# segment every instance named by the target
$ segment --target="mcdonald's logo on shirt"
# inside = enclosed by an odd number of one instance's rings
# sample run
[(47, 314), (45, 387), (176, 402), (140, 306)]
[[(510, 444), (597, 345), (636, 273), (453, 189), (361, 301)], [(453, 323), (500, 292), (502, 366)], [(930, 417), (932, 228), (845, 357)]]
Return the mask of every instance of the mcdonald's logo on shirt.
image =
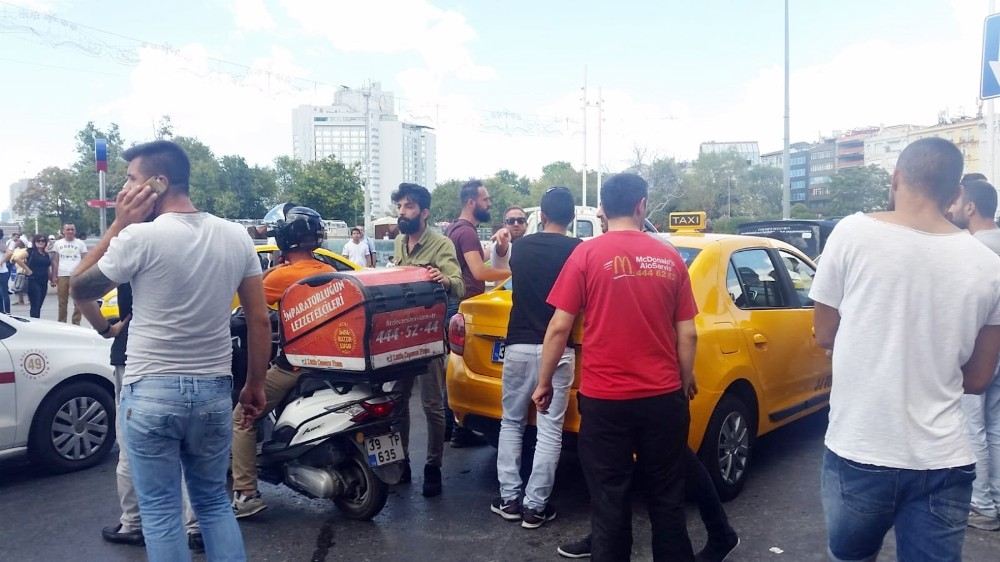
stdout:
[(632, 258), (625, 256), (615, 256), (612, 261), (612, 269), (614, 277), (629, 276), (634, 275), (634, 267)]

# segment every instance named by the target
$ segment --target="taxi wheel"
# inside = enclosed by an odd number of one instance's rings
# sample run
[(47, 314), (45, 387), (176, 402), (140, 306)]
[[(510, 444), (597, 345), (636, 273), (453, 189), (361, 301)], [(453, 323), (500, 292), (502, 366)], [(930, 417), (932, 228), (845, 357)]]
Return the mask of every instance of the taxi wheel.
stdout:
[(113, 398), (109, 392), (91, 381), (72, 381), (58, 388), (45, 398), (36, 412), (29, 438), (29, 456), (36, 462), (53, 472), (67, 472), (91, 467), (102, 461), (109, 453), (115, 440), (115, 410)]
[(700, 451), (699, 456), (711, 476), (721, 499), (727, 501), (737, 497), (745, 484), (750, 464), (751, 452), (755, 431), (752, 424), (751, 409), (735, 394), (726, 394), (719, 402), (709, 423)]

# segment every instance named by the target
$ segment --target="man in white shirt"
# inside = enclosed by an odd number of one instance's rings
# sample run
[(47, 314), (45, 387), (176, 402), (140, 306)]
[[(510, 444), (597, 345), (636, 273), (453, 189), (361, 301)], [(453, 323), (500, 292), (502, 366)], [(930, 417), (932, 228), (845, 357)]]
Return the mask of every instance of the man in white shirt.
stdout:
[(975, 470), (975, 458), (967, 437), (960, 402), (964, 393), (982, 393), (991, 381), (1000, 351), (1000, 256), (948, 221), (945, 213), (958, 196), (964, 156), (953, 144), (941, 138), (925, 138), (910, 144), (900, 155), (892, 178), (889, 212), (853, 215), (841, 220), (828, 241), (809, 295), (815, 302), (815, 336), (819, 344), (833, 351), (833, 379), (822, 481), (822, 496), (829, 540), (828, 553), (832, 560), (875, 560), (888, 530), (895, 526), (898, 561), (960, 561)]
[(362, 230), (356, 227), (351, 229), (351, 240), (345, 243), (342, 253), (349, 260), (362, 267), (369, 266), (370, 249), (366, 241), (362, 240)]
[[(128, 164), (126, 183), (116, 200), (116, 219), (97, 246), (82, 262), (72, 281), (73, 296), (89, 319), (101, 321), (95, 300), (116, 284), (131, 282), (135, 297), (128, 336), (128, 353), (120, 404), (127, 454), (138, 499), (147, 554), (150, 562), (191, 560), (181, 518), (181, 470), (200, 525), (208, 560), (246, 560), (242, 537), (229, 501), (226, 485), (232, 435), (230, 303), (236, 292), (247, 317), (249, 353), (246, 382), (239, 399), (250, 424), (266, 403), (264, 381), (270, 350), (270, 329), (263, 292), (261, 269), (251, 240), (241, 226), (197, 210), (189, 197), (190, 163), (181, 146), (163, 140), (135, 146), (122, 153)], [(94, 328), (105, 337), (118, 335), (124, 322)], [(179, 239), (185, 242), (184, 252), (176, 250)]]
[[(1000, 530), (1000, 446), (1000, 377), (994, 376), (994, 380), (983, 395), (965, 395), (962, 399), (962, 407), (968, 422), (967, 428), (976, 458), (976, 479), (974, 483), (968, 525), (982, 530), (993, 531)], [(1000, 255), (1000, 231), (994, 219), (998, 204), (997, 193), (994, 187), (985, 180), (963, 178), (962, 194), (949, 211), (952, 222), (961, 228), (966, 228), (975, 238)]]
[[(74, 224), (68, 223), (63, 225), (63, 238), (54, 242), (51, 249), (52, 255), (52, 275), (57, 277), (58, 305), (58, 322), (67, 322), (67, 318), (70, 289), (70, 279), (86, 254), (87, 248), (84, 242), (76, 238), (76, 229)], [(79, 325), (81, 321), (81, 312), (74, 303), (74, 309), (72, 319), (73, 324)]]

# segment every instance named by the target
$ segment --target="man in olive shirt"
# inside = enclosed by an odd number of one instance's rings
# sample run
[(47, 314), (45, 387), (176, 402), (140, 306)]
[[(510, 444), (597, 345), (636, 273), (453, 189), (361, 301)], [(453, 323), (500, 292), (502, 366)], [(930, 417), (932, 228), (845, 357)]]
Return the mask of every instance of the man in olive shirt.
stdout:
[[(440, 283), (449, 294), (449, 298), (457, 301), (464, 296), (465, 290), (462, 274), (452, 241), (443, 235), (427, 229), (431, 200), (431, 193), (424, 187), (409, 183), (402, 183), (391, 198), (397, 206), (400, 235), (395, 238), (395, 263), (399, 266), (417, 266), (427, 268), (433, 281)], [(424, 472), (423, 495), (428, 497), (440, 495), (441, 491), (441, 465), (445, 436), (445, 375), (444, 358), (438, 358), (429, 363), (427, 374), (420, 377), (421, 399), (428, 426), (427, 458)], [(403, 443), (407, 453), (407, 462), (403, 478), (404, 482), (410, 480), (409, 461), (409, 415), (408, 402), (414, 379), (405, 379), (403, 408), (404, 412)]]

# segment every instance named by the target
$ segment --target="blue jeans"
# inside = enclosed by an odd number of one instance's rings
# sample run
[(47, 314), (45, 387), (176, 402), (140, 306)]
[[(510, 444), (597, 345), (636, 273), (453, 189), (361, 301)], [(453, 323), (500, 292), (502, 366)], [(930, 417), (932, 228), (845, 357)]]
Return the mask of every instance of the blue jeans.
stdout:
[[(497, 459), (497, 468), (501, 497), (506, 500), (515, 499), (520, 495), (522, 482), (520, 471), (524, 430), (532, 405), (532, 395), (537, 385), (543, 345), (515, 344), (506, 347), (502, 375), (502, 416)], [(553, 397), (547, 414), (536, 414), (537, 439), (531, 473), (524, 491), (524, 507), (542, 511), (547, 503), (553, 487), (555, 474), (561, 451), (563, 426), (569, 391), (573, 381), (575, 357), (573, 349), (566, 347), (553, 376)]]
[(822, 470), (822, 497), (829, 539), (828, 554), (834, 561), (852, 561), (873, 560), (879, 554), (885, 534), (895, 525), (898, 562), (960, 562), (968, 515), (975, 465), (933, 470), (912, 470), (888, 468), (858, 463), (844, 459), (827, 449)]
[(973, 484), (971, 507), (973, 511), (986, 516), (996, 518), (1000, 513), (1000, 376), (995, 376), (993, 382), (982, 395), (963, 395), (961, 404), (967, 420), (967, 428), (972, 446), (977, 459), (976, 466), (976, 479)]
[(191, 560), (181, 514), (181, 472), (183, 468), (191, 503), (199, 521), (206, 548), (207, 559), (211, 561), (241, 561), (246, 559), (242, 537), (228, 498), (226, 482), (232, 436), (231, 403), (232, 378), (228, 375), (221, 376), (148, 376), (122, 389), (121, 406), (129, 461), (138, 498), (148, 558), (151, 562)]

